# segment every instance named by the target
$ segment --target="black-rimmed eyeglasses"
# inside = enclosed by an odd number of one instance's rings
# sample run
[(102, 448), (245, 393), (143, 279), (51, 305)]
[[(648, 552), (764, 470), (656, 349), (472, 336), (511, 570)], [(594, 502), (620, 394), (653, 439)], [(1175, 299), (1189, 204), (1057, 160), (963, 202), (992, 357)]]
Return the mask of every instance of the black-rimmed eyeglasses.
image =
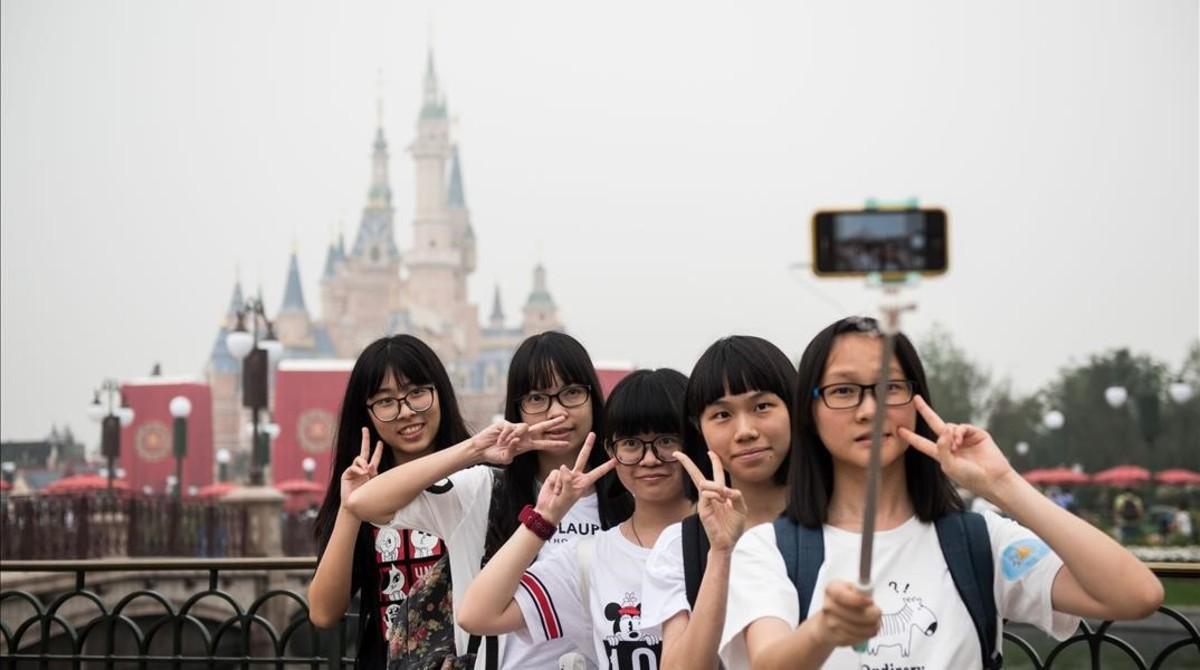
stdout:
[(580, 406), (588, 402), (590, 395), (590, 389), (587, 385), (577, 384), (572, 384), (564, 387), (556, 393), (536, 392), (529, 393), (518, 399), (518, 405), (522, 411), (528, 414), (540, 414), (548, 411), (553, 401), (557, 400), (562, 407), (571, 408)]
[[(866, 390), (875, 395), (875, 384), (867, 385), (851, 383), (837, 383), (815, 388), (812, 391), (814, 398), (819, 397), (829, 409), (849, 409), (858, 407), (862, 403)], [(914, 383), (910, 380), (889, 380), (886, 384), (886, 396), (883, 403), (888, 406), (902, 406), (911, 402), (914, 395)]]
[(679, 435), (665, 434), (648, 441), (633, 437), (624, 437), (611, 441), (610, 450), (618, 462), (625, 465), (637, 465), (643, 460), (647, 449), (651, 450), (659, 461), (666, 462), (675, 462), (677, 453), (682, 449), (683, 444)]
[(419, 386), (399, 397), (385, 397), (368, 404), (368, 409), (377, 420), (387, 423), (395, 420), (400, 416), (402, 404), (408, 406), (413, 412), (420, 413), (426, 412), (433, 406), (436, 392), (434, 386)]

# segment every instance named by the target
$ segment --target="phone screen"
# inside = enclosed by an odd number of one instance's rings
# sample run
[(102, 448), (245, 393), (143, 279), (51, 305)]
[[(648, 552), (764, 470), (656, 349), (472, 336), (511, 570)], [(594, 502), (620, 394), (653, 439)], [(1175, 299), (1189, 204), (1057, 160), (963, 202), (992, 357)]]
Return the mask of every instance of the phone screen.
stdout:
[(814, 219), (815, 267), (818, 274), (862, 275), (869, 273), (919, 272), (932, 275), (946, 270), (945, 215), (941, 210), (867, 210), (862, 211), (818, 212)]

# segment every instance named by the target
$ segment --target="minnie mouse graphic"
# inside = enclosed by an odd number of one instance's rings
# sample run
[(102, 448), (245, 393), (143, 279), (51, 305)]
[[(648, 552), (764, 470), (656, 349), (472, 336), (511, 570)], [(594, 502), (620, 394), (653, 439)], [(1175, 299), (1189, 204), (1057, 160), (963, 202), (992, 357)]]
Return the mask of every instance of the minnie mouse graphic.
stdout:
[(609, 660), (609, 666), (615, 670), (657, 670), (657, 660), (661, 654), (661, 637), (656, 634), (645, 634), (641, 629), (641, 609), (639, 600), (634, 592), (625, 593), (621, 603), (610, 602), (605, 607), (604, 613), (606, 619), (612, 622), (612, 634), (604, 637), (604, 647)]

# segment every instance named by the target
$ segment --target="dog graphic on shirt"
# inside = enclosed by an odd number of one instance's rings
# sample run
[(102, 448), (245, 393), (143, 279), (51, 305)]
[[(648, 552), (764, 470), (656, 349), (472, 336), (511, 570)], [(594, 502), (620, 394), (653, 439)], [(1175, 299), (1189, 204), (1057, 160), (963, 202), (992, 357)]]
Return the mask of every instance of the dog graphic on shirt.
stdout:
[(909, 658), (914, 635), (918, 633), (926, 638), (934, 635), (938, 626), (937, 618), (933, 611), (926, 607), (920, 597), (904, 597), (902, 607), (899, 611), (884, 613), (881, 618), (880, 628), (877, 635), (868, 641), (868, 653), (876, 656), (882, 647), (899, 647), (902, 657)]
[(400, 533), (397, 529), (388, 527), (379, 528), (375, 542), (375, 548), (379, 555), (380, 562), (393, 562), (399, 560), (399, 549), (401, 541)]
[[(641, 617), (640, 602), (635, 593), (626, 593), (621, 603), (610, 602), (605, 606), (604, 617), (612, 623), (612, 634), (604, 637), (604, 646), (610, 662), (610, 667), (618, 669), (631, 668), (640, 668), (642, 662), (648, 658), (652, 661), (658, 657), (661, 651), (661, 638), (653, 634), (644, 634), (641, 629)], [(653, 661), (652, 668), (657, 667), (657, 663)], [(647, 649), (652, 655), (647, 658)]]

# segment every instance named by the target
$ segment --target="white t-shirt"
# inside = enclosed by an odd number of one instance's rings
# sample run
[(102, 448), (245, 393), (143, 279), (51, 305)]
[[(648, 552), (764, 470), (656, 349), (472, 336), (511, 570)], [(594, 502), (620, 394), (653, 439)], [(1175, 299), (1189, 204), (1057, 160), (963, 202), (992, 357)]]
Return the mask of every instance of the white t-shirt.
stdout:
[[(756, 526), (746, 531), (735, 547), (730, 564), (730, 589), (739, 588), (755, 604), (734, 610), (731, 598), (726, 610), (726, 620), (718, 647), (721, 660), (727, 670), (737, 670), (750, 667), (741, 630), (757, 619), (769, 616), (778, 617), (794, 628), (799, 618), (799, 606), (794, 587), (788, 592), (776, 583), (775, 574), (782, 574), (784, 580), (788, 581), (783, 560), (776, 547), (773, 527), (769, 523)], [(660, 626), (679, 612), (692, 610), (687, 600), (682, 549), (681, 524), (672, 524), (661, 533), (647, 561), (642, 592), (644, 603), (642, 618), (643, 626)]]
[[(559, 638), (567, 638), (602, 670), (657, 670), (661, 653), (661, 632), (659, 626), (644, 626), (642, 620), (642, 572), (651, 551), (628, 541), (616, 526), (597, 535), (594, 541), (566, 552), (557, 552), (552, 558), (537, 561), (526, 571), (515, 597), (525, 618), (526, 630), (518, 636), (538, 643)], [(587, 571), (587, 609), (585, 613), (578, 553), (581, 549), (590, 555)]]
[[(839, 670), (882, 670), (890, 668), (969, 668), (982, 666), (981, 653), (973, 622), (954, 585), (939, 544), (935, 526), (914, 517), (897, 528), (876, 533), (873, 555), (874, 600), (884, 613), (880, 631), (861, 654), (846, 646), (835, 650), (822, 667)], [(1080, 618), (1051, 610), (1051, 588), (1063, 561), (1039, 538), (1017, 522), (984, 512), (994, 556), (994, 594), (998, 612), (996, 638), (1000, 645), (1003, 619), (1033, 624), (1061, 641), (1075, 632)], [(727, 623), (721, 644), (733, 652), (747, 624), (766, 615), (785, 618), (790, 612), (762, 594), (786, 593), (795, 610), (796, 592), (781, 560), (764, 562), (774, 567), (771, 575), (749, 578), (735, 570), (731, 573)], [(826, 584), (832, 580), (856, 581), (861, 534), (824, 526), (825, 560), (818, 574), (808, 615), (814, 615), (820, 609)], [(746, 551), (769, 553), (778, 558), (773, 526), (765, 525), (771, 541), (769, 545), (747, 532)]]
[[(495, 469), (488, 466), (476, 466), (455, 473), (421, 493), (407, 506), (398, 511), (386, 526), (415, 529), (432, 533), (443, 539), (449, 552), (453, 594), (453, 607), (457, 610), (467, 589), (480, 571), (480, 563), (484, 553)], [(580, 499), (560, 522), (558, 533), (539, 551), (538, 560), (544, 560), (558, 551), (572, 547), (577, 538), (594, 536), (600, 532), (597, 496), (593, 493)], [(556, 668), (559, 657), (574, 650), (574, 645), (562, 639), (537, 646), (510, 636), (499, 636), (500, 668)], [(459, 655), (466, 653), (470, 636), (455, 623), (455, 640)], [(475, 668), (484, 668), (485, 647), (481, 644)]]

